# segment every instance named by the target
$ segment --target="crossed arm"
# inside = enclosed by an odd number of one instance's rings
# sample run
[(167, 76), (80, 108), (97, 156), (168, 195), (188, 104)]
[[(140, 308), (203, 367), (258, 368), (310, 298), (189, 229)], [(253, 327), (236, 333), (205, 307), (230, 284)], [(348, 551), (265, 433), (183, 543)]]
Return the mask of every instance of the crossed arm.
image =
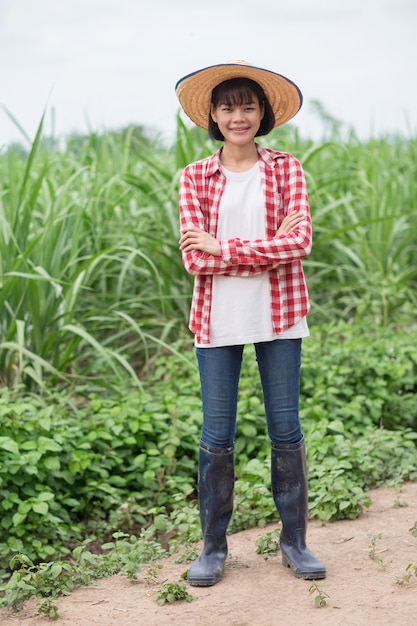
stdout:
[[(221, 250), (219, 241), (207, 232), (192, 225), (182, 233), (179, 241), (180, 249), (184, 254), (196, 250), (210, 254), (214, 256), (221, 256)], [(300, 212), (294, 210), (284, 218), (275, 235), (276, 236), (288, 234), (296, 228), (305, 217)]]
[[(248, 276), (276, 269), (278, 266), (302, 259), (311, 252), (311, 222), (308, 199), (303, 170), (300, 163), (288, 154), (276, 163), (275, 174), (282, 197), (274, 196), (273, 207), (270, 199), (266, 213), (267, 239), (242, 239), (238, 237), (226, 239), (216, 239), (216, 212), (214, 207), (222, 190), (219, 184), (215, 185), (206, 175), (200, 161), (184, 169), (182, 174), (179, 195), (181, 233), (179, 244), (186, 270), (192, 275), (219, 274), (233, 276)], [(273, 182), (269, 181), (267, 187), (269, 194), (278, 192)], [(278, 227), (281, 210), (287, 214)], [(277, 224), (275, 233), (270, 227), (273, 223)], [(205, 212), (212, 210), (208, 217), (203, 211), (202, 204)], [(202, 203), (202, 196), (207, 201)], [(210, 220), (211, 227), (207, 228)], [(209, 201), (211, 208), (207, 207)]]

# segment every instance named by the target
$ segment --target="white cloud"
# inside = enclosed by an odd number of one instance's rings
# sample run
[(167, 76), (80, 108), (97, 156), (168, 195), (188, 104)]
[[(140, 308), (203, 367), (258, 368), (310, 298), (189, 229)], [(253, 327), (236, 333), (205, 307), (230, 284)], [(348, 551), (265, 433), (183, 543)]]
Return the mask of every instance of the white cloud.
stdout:
[[(311, 123), (307, 114), (309, 100), (319, 99), (334, 116), (354, 125), (362, 133), (372, 129), (402, 130), (406, 127), (404, 111), (408, 111), (415, 129), (417, 124), (416, 64), (414, 34), (417, 23), (417, 12), (414, 3), (391, 0), (347, 0), (341, 5), (323, 0), (297, 0), (285, 7), (273, 0), (227, 2), (215, 0), (208, 4), (200, 0), (152, 0), (67, 0), (61, 3), (54, 0), (3, 0), (0, 4), (0, 102), (7, 106), (33, 136), (45, 105), (56, 110), (57, 133), (88, 130), (87, 117), (95, 129), (121, 126), (131, 122), (157, 127), (168, 134), (173, 135), (178, 104), (173, 87), (180, 77), (203, 66), (241, 58), (287, 75), (299, 85), (305, 96), (305, 106), (294, 121), (302, 127)], [(0, 145), (18, 132), (0, 110)]]

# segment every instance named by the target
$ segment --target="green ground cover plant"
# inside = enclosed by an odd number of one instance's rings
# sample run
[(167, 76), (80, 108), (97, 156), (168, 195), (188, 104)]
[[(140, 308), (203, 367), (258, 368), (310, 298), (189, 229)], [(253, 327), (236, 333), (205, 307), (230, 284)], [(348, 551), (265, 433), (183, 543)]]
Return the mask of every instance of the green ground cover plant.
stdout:
[[(127, 388), (123, 394), (106, 397), (78, 388), (76, 404), (73, 397), (52, 391), (43, 397), (2, 388), (0, 392), (0, 509), (3, 540), (0, 544), (0, 562), (6, 571), (9, 558), (21, 551), (34, 562), (65, 556), (74, 544), (93, 534), (101, 542), (114, 531), (130, 532), (147, 527), (156, 539), (170, 533), (172, 538), (195, 541), (200, 537), (196, 499), (197, 457), (201, 417), (197, 369), (189, 342), (188, 346), (155, 358), (141, 389)], [(310, 486), (310, 513), (323, 521), (356, 517), (369, 500), (366, 492), (372, 486), (388, 482), (397, 483), (417, 477), (415, 446), (415, 388), (411, 382), (417, 366), (409, 347), (416, 339), (416, 332), (396, 331), (396, 356), (390, 353), (393, 339), (389, 332), (375, 329), (367, 342), (367, 361), (358, 347), (358, 337), (352, 328), (339, 326), (332, 331), (328, 327), (325, 349), (320, 335), (315, 333), (305, 342), (301, 397), (301, 414), (308, 447)], [(237, 467), (236, 506), (230, 530), (235, 531), (254, 526), (264, 526), (277, 517), (270, 494), (269, 445), (253, 349), (248, 347), (245, 353), (240, 396), (236, 454)], [(402, 377), (395, 367), (386, 367), (381, 356), (382, 351), (390, 362), (401, 355)], [(390, 394), (381, 393), (381, 375)], [(370, 375), (367, 362), (377, 369), (377, 375)]]
[(111, 541), (100, 546), (100, 552), (88, 549), (91, 542), (87, 540), (71, 552), (71, 563), (66, 560), (35, 563), (24, 554), (17, 554), (10, 561), (11, 576), (6, 583), (1, 586), (2, 596), (0, 606), (7, 606), (17, 611), (25, 601), (34, 597), (39, 598), (39, 612), (47, 614), (51, 618), (59, 617), (56, 601), (59, 596), (67, 595), (78, 588), (84, 587), (99, 579), (116, 574), (123, 574), (134, 583), (143, 563), (155, 562), (165, 556), (166, 552), (160, 544), (147, 539), (144, 532), (139, 538), (120, 532), (115, 532)]

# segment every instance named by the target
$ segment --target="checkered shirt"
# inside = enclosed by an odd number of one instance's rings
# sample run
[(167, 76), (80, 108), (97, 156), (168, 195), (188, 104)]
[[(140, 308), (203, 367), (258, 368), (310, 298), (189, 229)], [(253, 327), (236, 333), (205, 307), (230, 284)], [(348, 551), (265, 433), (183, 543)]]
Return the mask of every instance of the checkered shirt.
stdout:
[[(192, 251), (181, 255), (186, 271), (195, 277), (189, 327), (199, 344), (210, 344), (210, 318), (212, 298), (212, 281), (215, 274), (227, 276), (251, 276), (265, 271), (269, 272), (272, 321), (274, 333), (279, 334), (293, 325), (308, 313), (310, 305), (301, 260), (310, 254), (312, 243), (312, 229), (307, 190), (303, 169), (299, 161), (290, 154), (269, 149), (257, 145), (262, 184), (265, 196), (266, 224), (266, 239), (244, 240), (237, 238), (220, 241), (221, 257), (200, 251)], [(190, 164), (181, 173), (179, 194), (180, 224), (181, 233), (193, 225), (216, 237), (220, 202), (226, 182), (220, 163), (221, 148), (211, 156)], [(299, 210), (305, 216), (295, 230), (286, 235), (274, 236), (284, 217), (293, 210)]]

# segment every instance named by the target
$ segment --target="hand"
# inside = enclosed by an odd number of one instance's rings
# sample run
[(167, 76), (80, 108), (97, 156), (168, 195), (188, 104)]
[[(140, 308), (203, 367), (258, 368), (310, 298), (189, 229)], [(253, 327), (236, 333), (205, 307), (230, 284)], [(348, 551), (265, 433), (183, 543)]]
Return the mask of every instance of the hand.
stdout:
[(195, 227), (191, 227), (183, 232), (179, 242), (181, 251), (187, 253), (194, 250), (198, 250), (216, 256), (221, 256), (220, 244), (219, 244), (218, 240), (205, 231)]
[(305, 217), (298, 211), (293, 211), (285, 217), (277, 231), (275, 236), (284, 234), (288, 234), (294, 230), (300, 223)]

